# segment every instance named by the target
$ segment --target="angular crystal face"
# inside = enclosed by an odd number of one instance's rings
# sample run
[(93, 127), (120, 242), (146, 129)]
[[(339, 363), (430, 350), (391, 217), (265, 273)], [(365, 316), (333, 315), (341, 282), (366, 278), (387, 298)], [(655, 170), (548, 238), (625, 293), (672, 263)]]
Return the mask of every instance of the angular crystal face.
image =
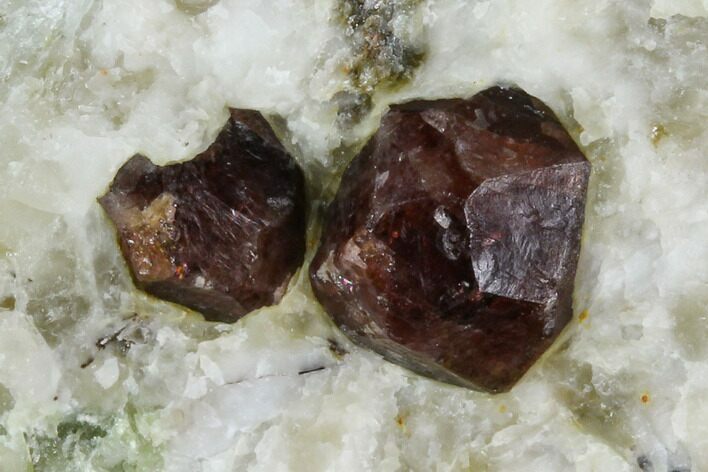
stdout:
[(258, 112), (246, 110), (231, 110), (230, 119), (210, 147), (190, 161), (159, 167), (141, 155), (134, 156), (118, 172), (108, 191), (99, 201), (117, 228), (121, 248), (137, 287), (158, 297), (201, 311), (208, 320), (233, 322), (254, 309), (276, 303), (282, 296), (292, 275), (302, 263), (305, 249), (305, 191), (302, 171), (276, 138), (270, 126)]
[(319, 248), (309, 270), (314, 294), (341, 329), (356, 342), (413, 371), (448, 383), (493, 392), (509, 390), (549, 346), (572, 317), (572, 292), (579, 250), (590, 165), (548, 106), (519, 89), (493, 87), (467, 99), (419, 101), (393, 107), (383, 118), (380, 128), (345, 171), (338, 193), (329, 208)]

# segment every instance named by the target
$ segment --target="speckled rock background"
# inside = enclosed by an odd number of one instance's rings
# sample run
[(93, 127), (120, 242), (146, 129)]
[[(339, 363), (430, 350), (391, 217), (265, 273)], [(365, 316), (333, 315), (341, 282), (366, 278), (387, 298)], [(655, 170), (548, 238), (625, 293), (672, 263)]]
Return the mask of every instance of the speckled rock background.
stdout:
[[(470, 0), (273, 0), (121, 0), (6, 0), (0, 6), (0, 465), (1, 471), (348, 471), (703, 471), (708, 469), (708, 127), (708, 4), (700, 0)], [(310, 247), (316, 235), (322, 203), (332, 196), (343, 165), (374, 130), (388, 104), (413, 98), (467, 96), (495, 83), (515, 83), (551, 106), (593, 163), (593, 172), (575, 296), (575, 318), (553, 350), (508, 394), (490, 396), (424, 380), (351, 345), (334, 330), (314, 301), (302, 273), (280, 306), (259, 310), (233, 326), (205, 323), (199, 316), (135, 291), (122, 262), (111, 227), (96, 202), (120, 165), (138, 151), (160, 164), (188, 158), (207, 147), (227, 118), (226, 106), (257, 108), (266, 113), (288, 148), (305, 167), (313, 196)]]

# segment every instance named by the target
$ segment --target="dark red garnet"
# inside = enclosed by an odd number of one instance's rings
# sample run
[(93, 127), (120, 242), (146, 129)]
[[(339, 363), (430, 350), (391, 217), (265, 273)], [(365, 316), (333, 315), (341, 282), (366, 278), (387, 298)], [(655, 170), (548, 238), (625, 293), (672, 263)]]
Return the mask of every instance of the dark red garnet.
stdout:
[(315, 295), (342, 330), (356, 342), (413, 371), (444, 382), (492, 392), (509, 390), (549, 346), (572, 317), (572, 294), (580, 243), (590, 165), (551, 110), (540, 101), (518, 89), (493, 87), (467, 99), (420, 101), (395, 106), (384, 116), (379, 130), (346, 169), (337, 195), (329, 207), (320, 245), (309, 271)]
[(261, 114), (251, 110), (231, 110), (231, 117), (214, 143), (205, 151), (189, 161), (160, 167), (141, 155), (134, 156), (118, 172), (109, 190), (99, 201), (118, 229), (120, 246), (137, 287), (160, 298), (187, 306), (203, 313), (207, 320), (233, 322), (254, 309), (277, 303), (284, 293), (291, 277), (302, 263), (305, 249), (305, 195), (303, 174), (293, 158), (286, 152)]

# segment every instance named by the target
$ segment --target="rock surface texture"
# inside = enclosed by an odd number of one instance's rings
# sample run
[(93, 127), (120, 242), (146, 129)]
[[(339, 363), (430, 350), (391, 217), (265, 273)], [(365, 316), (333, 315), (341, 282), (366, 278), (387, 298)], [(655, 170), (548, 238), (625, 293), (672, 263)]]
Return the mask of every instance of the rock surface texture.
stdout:
[(316, 297), (340, 327), (354, 341), (415, 372), (449, 383), (492, 392), (509, 390), (551, 344), (571, 318), (573, 285), (578, 257), (590, 165), (551, 110), (540, 101), (518, 89), (493, 87), (467, 99), (410, 102), (393, 107), (383, 118), (380, 128), (343, 174), (341, 186), (329, 209), (320, 246), (309, 271)]
[(246, 110), (231, 110), (231, 116), (214, 143), (191, 161), (159, 167), (142, 155), (135, 155), (120, 169), (107, 194), (98, 199), (118, 229), (121, 249), (137, 286), (157, 297), (184, 305), (201, 312), (208, 320), (233, 322), (254, 309), (276, 303), (282, 296), (292, 275), (302, 263), (305, 249), (305, 191), (302, 171), (278, 141), (270, 126), (258, 112)]

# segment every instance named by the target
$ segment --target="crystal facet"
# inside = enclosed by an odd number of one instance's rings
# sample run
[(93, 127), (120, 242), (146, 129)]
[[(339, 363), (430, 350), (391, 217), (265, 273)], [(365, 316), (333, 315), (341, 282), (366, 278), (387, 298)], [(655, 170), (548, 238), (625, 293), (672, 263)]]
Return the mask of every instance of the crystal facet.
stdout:
[(120, 246), (137, 287), (160, 298), (187, 306), (203, 313), (208, 320), (233, 322), (254, 309), (276, 303), (282, 296), (292, 275), (302, 263), (305, 249), (305, 191), (302, 171), (280, 143), (267, 122), (258, 112), (247, 110), (231, 110), (231, 117), (214, 143), (205, 151), (190, 161), (159, 167), (142, 155), (133, 156), (118, 172), (108, 192), (98, 200), (118, 229)]
[(358, 343), (415, 372), (446, 382), (492, 392), (509, 390), (551, 344), (572, 316), (572, 292), (579, 250), (590, 165), (551, 110), (539, 100), (518, 89), (493, 87), (470, 98), (413, 102), (393, 107), (383, 118), (380, 128), (345, 171), (338, 193), (329, 208), (320, 246), (309, 270), (315, 295), (345, 334)]

